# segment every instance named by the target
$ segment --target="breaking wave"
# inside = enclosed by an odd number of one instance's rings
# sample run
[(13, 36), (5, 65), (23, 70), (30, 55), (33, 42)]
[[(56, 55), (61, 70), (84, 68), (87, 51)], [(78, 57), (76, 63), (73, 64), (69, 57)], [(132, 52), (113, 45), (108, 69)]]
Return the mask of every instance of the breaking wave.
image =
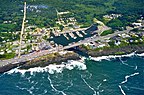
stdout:
[(144, 53), (140, 53), (142, 54), (135, 54), (138, 56), (144, 56)]
[(96, 61), (108, 60), (117, 58), (126, 57), (131, 57), (135, 55), (135, 52), (132, 53), (124, 55), (111, 55), (107, 56), (95, 57), (91, 57), (90, 55), (90, 59)]
[[(9, 74), (16, 73), (21, 73), (23, 75), (28, 72), (32, 75), (34, 74), (32, 73), (41, 72), (49, 72), (51, 74), (58, 73), (62, 73), (64, 69), (73, 70), (75, 68), (77, 68), (79, 70), (86, 70), (87, 68), (85, 64), (84, 65), (84, 60), (87, 58), (83, 57), (82, 56), (81, 60), (76, 61), (74, 60), (68, 60), (68, 62), (61, 62), (63, 63), (58, 65), (56, 64), (51, 64), (45, 67), (36, 67), (28, 69), (27, 70), (23, 69), (16, 68), (11, 70), (5, 73)], [(144, 53), (140, 54), (135, 54), (135, 52), (132, 53), (124, 55), (111, 55), (107, 56), (95, 57), (91, 57), (90, 55), (89, 59), (92, 60), (96, 61), (109, 60), (117, 58), (127, 57), (131, 57), (136, 55), (137, 56), (144, 56)], [(136, 69), (138, 68), (136, 67), (135, 67)]]
[(126, 94), (122, 88), (120, 84), (119, 86), (120, 90), (123, 95), (127, 95)]
[(128, 80), (128, 78), (138, 75), (139, 75), (139, 72), (129, 75), (126, 75), (125, 78), (126, 79), (119, 84), (123, 84), (127, 82)]
[(126, 95), (125, 91), (123, 90), (121, 85), (126, 83), (127, 81), (128, 83), (128, 79), (131, 77), (135, 77), (133, 76), (139, 75), (139, 72), (138, 72), (128, 75), (125, 76), (125, 80), (121, 82), (119, 86), (120, 90), (123, 95)]
[(58, 73), (62, 73), (64, 69), (73, 70), (71, 69), (77, 68), (79, 70), (86, 70), (87, 68), (83, 61), (82, 60), (78, 61), (70, 60), (66, 63), (64, 61), (63, 63), (59, 65), (53, 64), (48, 65), (50, 66), (42, 67), (37, 67), (31, 68), (27, 70), (23, 70), (16, 68), (7, 72), (7, 74), (17, 73), (21, 73), (23, 76), (26, 72), (30, 72), (31, 75), (33, 75), (33, 73), (40, 72), (49, 72), (51, 74)]

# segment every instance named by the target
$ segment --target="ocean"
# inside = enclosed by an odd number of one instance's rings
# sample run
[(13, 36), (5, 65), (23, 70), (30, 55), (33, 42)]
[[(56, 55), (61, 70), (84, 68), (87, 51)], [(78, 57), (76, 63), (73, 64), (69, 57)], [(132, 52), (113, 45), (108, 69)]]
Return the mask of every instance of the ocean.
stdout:
[(137, 54), (129, 54), (131, 55), (117, 56), (106, 56), (94, 58), (90, 57), (91, 58), (82, 58), (82, 60), (69, 60), (69, 61), (64, 63), (64, 62), (60, 65), (50, 65), (46, 67), (42, 68), (39, 67), (26, 70), (20, 70), (17, 68), (4, 73), (0, 75), (0, 95), (144, 95), (144, 59), (143, 54), (135, 55)]

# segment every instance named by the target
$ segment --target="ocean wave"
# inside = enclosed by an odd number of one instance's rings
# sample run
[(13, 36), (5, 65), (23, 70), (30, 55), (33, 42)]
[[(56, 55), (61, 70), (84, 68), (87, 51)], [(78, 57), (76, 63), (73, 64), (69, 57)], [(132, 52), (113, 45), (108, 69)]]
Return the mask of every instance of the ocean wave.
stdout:
[(35, 95), (33, 92), (34, 88), (35, 90), (34, 86), (33, 86), (29, 88), (24, 88), (17, 85), (16, 87), (21, 90), (25, 90), (26, 91), (31, 95)]
[(53, 84), (51, 78), (50, 80), (50, 76), (48, 76), (48, 79), (50, 83), (50, 85), (55, 92), (59, 94), (60, 93), (63, 95), (67, 95), (63, 92), (65, 91), (61, 91), (55, 88)]
[(126, 94), (122, 88), (120, 84), (119, 86), (120, 90), (123, 95), (127, 95)]
[(50, 66), (42, 67), (37, 67), (31, 68), (27, 70), (23, 70), (16, 68), (11, 70), (6, 73), (8, 74), (17, 73), (21, 73), (23, 76), (26, 72), (30, 72), (31, 76), (32, 75), (36, 72), (49, 72), (51, 74), (58, 73), (62, 73), (64, 69), (72, 70), (72, 69), (76, 68), (80, 70), (86, 70), (87, 68), (83, 61), (81, 60), (78, 61), (70, 60), (66, 63), (64, 61), (63, 63), (59, 65), (53, 64), (48, 65)]
[(131, 57), (135, 55), (135, 52), (132, 53), (124, 55), (111, 55), (107, 56), (95, 57), (90, 57), (92, 56), (89, 57), (90, 59), (95, 61), (108, 60), (117, 58), (126, 57)]
[(123, 65), (124, 65), (134, 68), (135, 71), (137, 68), (137, 66), (133, 66), (128, 64), (121, 59), (121, 56), (119, 59)]
[(81, 78), (88, 87), (93, 91), (93, 95), (97, 95), (97, 91), (92, 87), (88, 84), (88, 82), (84, 79), (82, 75), (81, 74)]
[(144, 56), (144, 53), (140, 53), (142, 54), (135, 54), (138, 56), (142, 56), (140, 57)]
[(139, 72), (129, 75), (126, 75), (125, 78), (126, 79), (119, 84), (123, 84), (127, 82), (128, 80), (128, 78), (138, 75), (139, 75)]
[(2, 74), (0, 74), (0, 78), (4, 76), (6, 74), (4, 73)]

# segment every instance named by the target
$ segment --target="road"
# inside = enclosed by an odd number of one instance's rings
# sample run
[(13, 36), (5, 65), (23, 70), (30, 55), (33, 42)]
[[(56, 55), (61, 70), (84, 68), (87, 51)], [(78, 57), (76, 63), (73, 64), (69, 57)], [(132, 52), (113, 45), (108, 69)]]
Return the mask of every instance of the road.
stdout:
[(112, 34), (111, 34), (104, 36), (95, 36), (87, 38), (76, 43), (68, 45), (68, 46), (63, 47), (63, 49), (67, 49), (81, 45), (85, 43), (87, 43), (99, 40), (103, 40), (109, 38), (110, 38), (119, 34), (127, 33), (131, 30), (129, 29), (130, 30), (119, 31)]
[[(24, 55), (23, 54), (20, 58), (16, 57), (12, 59), (4, 60), (0, 60), (0, 67), (4, 66), (10, 63), (13, 64), (17, 64), (21, 62), (24, 62), (29, 61), (41, 56), (57, 52), (68, 49), (74, 47), (81, 45), (85, 43), (89, 43), (90, 42), (104, 39), (109, 38), (110, 38), (119, 34), (126, 33), (127, 33), (131, 30), (129, 29), (127, 30), (121, 31), (115, 32), (115, 33), (104, 36), (96, 36), (94, 35), (93, 37), (85, 38), (85, 39), (75, 43), (70, 44), (67, 46), (61, 47), (57, 47), (47, 50), (43, 50), (39, 52), (35, 52)], [(98, 29), (97, 31), (93, 31), (95, 32), (99, 31)]]

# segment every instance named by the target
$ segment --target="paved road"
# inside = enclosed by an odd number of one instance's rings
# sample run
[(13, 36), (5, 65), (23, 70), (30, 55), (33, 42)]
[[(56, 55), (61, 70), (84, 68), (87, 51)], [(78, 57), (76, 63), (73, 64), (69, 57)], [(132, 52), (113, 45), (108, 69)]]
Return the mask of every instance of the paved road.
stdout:
[[(80, 41), (76, 43), (71, 44), (67, 46), (63, 47), (59, 48), (61, 47), (57, 47), (47, 50), (43, 50), (39, 52), (30, 53), (26, 55), (22, 55), (21, 58), (16, 57), (12, 59), (4, 60), (0, 60), (0, 67), (1, 67), (10, 63), (13, 64), (17, 64), (17, 63), (29, 61), (41, 56), (46, 55), (52, 53), (53, 53), (67, 49), (77, 46), (81, 45), (85, 43), (89, 43), (90, 42), (99, 40), (103, 39), (110, 38), (119, 34), (126, 33), (127, 33), (131, 30), (129, 29), (130, 30), (119, 31), (112, 34), (110, 34), (106, 36), (92, 36), (94, 37), (85, 38), (85, 39)], [(97, 32), (96, 30), (95, 32)]]
[(131, 30), (125, 30), (123, 31), (115, 32), (115, 33), (104, 36), (96, 36), (90, 37), (76, 43), (72, 44), (69, 45), (64, 47), (63, 49), (67, 49), (81, 45), (85, 43), (88, 43), (93, 41), (102, 40), (110, 38), (119, 34), (127, 33)]

